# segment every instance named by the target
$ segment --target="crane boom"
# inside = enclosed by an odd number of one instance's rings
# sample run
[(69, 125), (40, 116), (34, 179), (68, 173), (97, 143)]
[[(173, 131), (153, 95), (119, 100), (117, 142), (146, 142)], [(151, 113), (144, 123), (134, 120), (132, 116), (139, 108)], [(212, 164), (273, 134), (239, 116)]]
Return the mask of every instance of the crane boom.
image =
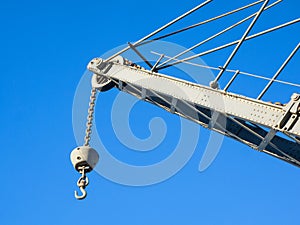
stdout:
[(239, 141), (253, 148), (300, 167), (300, 121), (299, 117), (300, 109), (300, 94), (293, 94), (290, 101), (285, 105), (278, 105), (216, 89), (158, 73), (136, 66), (131, 66), (127, 64), (125, 59), (119, 56), (108, 62), (99, 58), (93, 59), (88, 65), (88, 69), (94, 73), (92, 80), (93, 87), (97, 88), (101, 91), (105, 91), (115, 87), (121, 91), (126, 92), (142, 100), (149, 102), (162, 108), (170, 112), (193, 121), (208, 129), (213, 130)]

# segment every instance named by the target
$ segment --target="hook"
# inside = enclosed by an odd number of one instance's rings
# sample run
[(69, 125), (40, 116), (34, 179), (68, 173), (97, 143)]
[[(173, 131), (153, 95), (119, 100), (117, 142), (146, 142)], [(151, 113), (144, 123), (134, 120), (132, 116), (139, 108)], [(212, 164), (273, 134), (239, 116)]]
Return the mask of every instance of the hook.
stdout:
[(87, 193), (85, 189), (85, 187), (81, 186), (80, 188), (79, 186), (81, 193), (82, 191), (82, 195), (80, 197), (77, 192), (76, 190), (75, 192), (75, 198), (79, 200), (80, 200), (84, 199), (87, 195)]
[(79, 200), (80, 200), (84, 199), (87, 195), (87, 193), (85, 189), (88, 184), (89, 184), (89, 180), (87, 176), (86, 178), (85, 171), (85, 167), (81, 167), (83, 168), (80, 168), (80, 173), (82, 174), (80, 178), (78, 179), (77, 184), (77, 185), (82, 193), (81, 197), (76, 190), (75, 193), (75, 198)]

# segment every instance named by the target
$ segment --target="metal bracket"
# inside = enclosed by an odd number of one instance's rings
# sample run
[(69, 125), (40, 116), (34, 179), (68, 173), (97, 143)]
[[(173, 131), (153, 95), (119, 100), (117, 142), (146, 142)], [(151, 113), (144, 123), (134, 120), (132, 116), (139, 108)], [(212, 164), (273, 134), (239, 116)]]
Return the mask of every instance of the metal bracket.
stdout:
[(275, 135), (276, 135), (277, 131), (273, 129), (271, 129), (264, 138), (260, 144), (257, 148), (258, 151), (263, 151), (271, 141)]
[(216, 111), (212, 110), (211, 113), (212, 114), (211, 119), (209, 122), (208, 127), (210, 129), (214, 128), (215, 125), (219, 116), (220, 116), (220, 113)]
[(293, 128), (294, 125), (297, 120), (298, 120), (300, 111), (300, 94), (298, 94), (294, 93), (291, 97), (291, 101), (284, 107), (285, 112), (276, 125), (275, 124), (275, 129), (282, 131), (288, 131)]
[(170, 108), (170, 112), (174, 114), (176, 110), (176, 107), (178, 99), (174, 98), (172, 98), (171, 107)]
[(118, 83), (118, 88), (121, 90), (123, 90), (124, 86), (122, 81), (120, 79)]
[(144, 88), (142, 88), (141, 97), (142, 100), (145, 100), (146, 98), (147, 90)]

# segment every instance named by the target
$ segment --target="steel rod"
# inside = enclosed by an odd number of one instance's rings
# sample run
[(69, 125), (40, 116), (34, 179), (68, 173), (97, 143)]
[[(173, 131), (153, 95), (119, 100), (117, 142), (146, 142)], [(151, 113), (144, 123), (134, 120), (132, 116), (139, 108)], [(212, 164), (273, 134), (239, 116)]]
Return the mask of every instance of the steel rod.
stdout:
[(156, 62), (151, 69), (151, 72), (155, 71), (156, 73), (157, 69), (156, 71), (157, 66), (162, 59), (164, 58), (164, 54), (161, 54), (157, 61)]
[[(278, 151), (283, 155), (290, 159), (291, 161), (296, 162), (299, 166), (300, 164), (300, 162), (292, 157), (285, 153), (281, 150), (273, 143), (270, 140), (269, 145), (274, 148)], [(236, 119), (234, 118), (230, 118), (233, 120), (240, 125), (245, 129), (259, 138), (263, 140), (265, 138), (263, 137), (259, 134), (258, 134), (246, 126), (244, 125)], [(262, 150), (262, 152), (265, 152), (265, 150)], [(229, 118), (231, 117), (227, 117)]]
[(214, 82), (216, 82), (220, 79), (224, 72), (224, 71), (230, 63), (234, 57), (244, 41), (255, 24), (259, 18), (261, 14), (264, 10), (269, 1), (270, 0), (265, 0), (265, 1), (250, 24), (247, 29), (244, 33), (242, 37), (238, 42), (236, 46), (229, 57), (228, 58), (224, 65), (221, 67), (223, 68), (219, 73), (215, 79)]
[[(244, 75), (257, 78), (265, 80), (269, 80), (270, 82), (271, 78), (266, 77), (262, 76), (249, 73), (245, 72), (240, 72), (241, 75)], [(288, 82), (287, 81), (277, 80), (277, 79), (273, 81), (275, 82), (287, 85), (298, 87), (300, 87), (300, 84)], [(226, 70), (229, 71), (230, 73), (230, 70)], [(233, 72), (232, 70), (231, 72)]]
[[(157, 40), (160, 40), (167, 37), (180, 33), (193, 28), (203, 25), (216, 20), (227, 16), (243, 10), (247, 8), (251, 7), (264, 1), (265, 0), (260, 0), (255, 2), (237, 9), (230, 11), (220, 15), (214, 17), (189, 26), (178, 30), (159, 37), (152, 39), (154, 40), (149, 40), (145, 42), (138, 44), (138, 46), (141, 45), (147, 44)], [(283, 0), (278, 0), (281, 1)]]
[(224, 89), (224, 91), (227, 91), (230, 86), (233, 82), (240, 72), (238, 69), (233, 76)]
[[(212, 53), (219, 50), (229, 47), (238, 43), (240, 41), (238, 40), (231, 42), (215, 48), (208, 50), (204, 52), (199, 53), (189, 57), (179, 60), (173, 63), (171, 63), (162, 67), (160, 67), (160, 69), (164, 69), (177, 64), (191, 60), (195, 58), (200, 57), (207, 54)], [(274, 31), (291, 25), (296, 23), (300, 22), (300, 18), (293, 20), (288, 22), (271, 28), (257, 33), (250, 36), (246, 37), (245, 41), (258, 37), (263, 35)]]
[[(253, 14), (243, 19), (232, 25), (217, 33), (202, 41), (187, 49), (171, 58), (167, 60), (160, 64), (157, 68), (159, 69), (159, 67), (160, 67), (175, 59), (196, 48), (213, 39), (230, 30), (241, 24), (250, 19), (256, 15), (256, 13)], [(278, 0), (265, 8), (264, 10), (266, 10), (274, 6), (283, 0)]]
[(276, 79), (286, 66), (293, 57), (299, 48), (300, 46), (300, 42), (299, 42), (292, 52), (290, 54), (288, 57), (281, 66), (265, 87), (262, 92), (261, 92), (257, 98), (259, 100), (260, 100), (270, 87)]
[(137, 47), (134, 47), (129, 41), (128, 43), (129, 47), (147, 64), (151, 69), (153, 67), (151, 63), (135, 48)]
[[(170, 26), (184, 18), (192, 13), (196, 11), (207, 4), (211, 2), (213, 0), (206, 0), (206, 1), (200, 4), (187, 12), (176, 18), (168, 23), (164, 25), (158, 29), (147, 35), (133, 44), (133, 46), (136, 46), (138, 44), (160, 32)], [(130, 47), (128, 45), (127, 47), (123, 49), (111, 56), (105, 60), (106, 62), (109, 61), (119, 55), (127, 51)]]
[[(182, 62), (180, 62), (186, 64), (207, 69), (216, 70), (220, 71), (220, 68), (216, 67), (208, 66), (186, 61)], [(240, 71), (239, 74), (243, 75), (257, 78), (270, 81), (272, 79), (270, 78), (259, 75), (253, 74), (246, 72)], [(285, 81), (279, 80), (274, 80), (274, 82), (275, 82), (287, 85), (298, 87), (300, 87), (300, 84), (293, 83)], [(226, 72), (231, 72), (235, 73), (236, 71), (237, 70), (230, 69), (226, 69)], [(152, 51), (150, 52), (157, 55), (161, 55), (162, 54), (158, 53)], [(171, 58), (173, 57), (167, 56), (165, 54), (165, 58)], [(178, 59), (174, 59), (174, 60), (179, 61)]]
[(297, 138), (291, 135), (286, 132), (283, 132), (285, 135), (297, 143), (300, 144), (300, 140)]

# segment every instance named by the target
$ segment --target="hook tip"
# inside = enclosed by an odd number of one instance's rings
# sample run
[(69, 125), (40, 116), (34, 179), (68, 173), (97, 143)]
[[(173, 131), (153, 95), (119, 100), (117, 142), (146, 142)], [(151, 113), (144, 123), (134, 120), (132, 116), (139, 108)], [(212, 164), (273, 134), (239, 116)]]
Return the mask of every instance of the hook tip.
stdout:
[(74, 193), (76, 199), (80, 200), (84, 199), (87, 195), (86, 191), (82, 188), (80, 188), (80, 189), (82, 193), (82, 195), (78, 195), (78, 193), (76, 190)]

